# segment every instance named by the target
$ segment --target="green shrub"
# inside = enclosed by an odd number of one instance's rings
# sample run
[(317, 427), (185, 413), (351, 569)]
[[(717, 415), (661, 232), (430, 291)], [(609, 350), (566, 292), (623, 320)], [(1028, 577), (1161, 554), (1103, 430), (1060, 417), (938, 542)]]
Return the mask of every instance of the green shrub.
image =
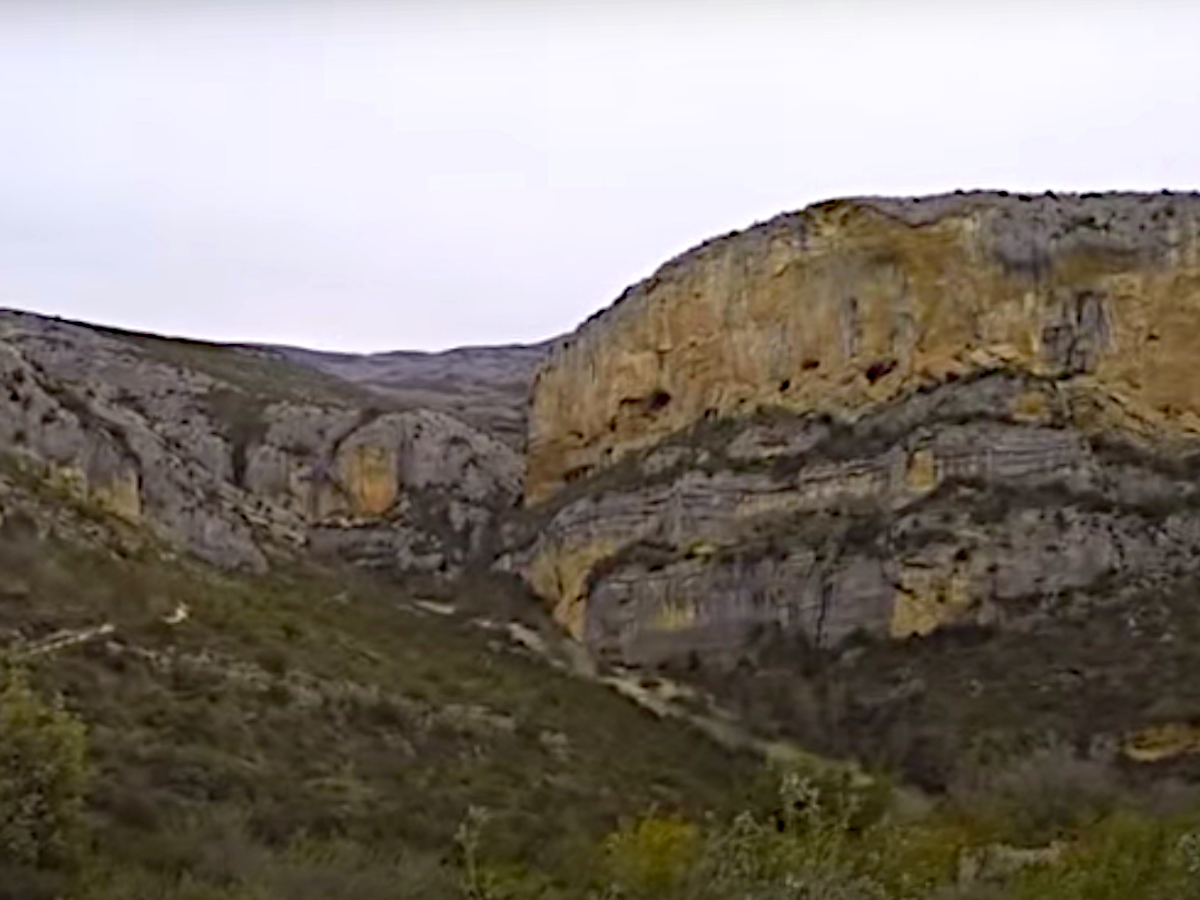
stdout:
[(624, 828), (605, 842), (611, 888), (617, 896), (639, 898), (679, 898), (683, 900), (725, 900), (732, 897), (761, 900), (884, 900), (883, 889), (867, 870), (868, 848), (862, 833), (880, 823), (884, 807), (879, 795), (888, 789), (850, 768), (800, 761), (772, 771), (777, 780), (777, 796), (773, 812), (765, 814), (742, 813), (727, 824), (704, 829), (677, 817), (648, 816)]
[(43, 868), (69, 863), (78, 853), (81, 834), (83, 799), (87, 784), (85, 727), (59, 704), (44, 701), (31, 688), (23, 671), (11, 663), (0, 659), (0, 866)]
[(198, 832), (176, 834), (171, 840), (181, 846), (194, 841), (188, 852), (194, 859), (181, 869), (155, 870), (144, 866), (99, 864), (84, 873), (71, 900), (394, 900), (407, 897), (422, 900), (463, 900), (453, 871), (434, 856), (386, 849), (374, 849), (347, 841), (298, 840), (284, 848), (271, 849), (256, 843), (234, 820), (228, 819), (231, 829), (223, 839), (207, 843), (202, 822)]
[(608, 871), (613, 881), (625, 894), (635, 897), (671, 897), (682, 888), (688, 875), (697, 864), (702, 850), (702, 836), (697, 826), (680, 818), (648, 815), (632, 823), (610, 836), (605, 844)]

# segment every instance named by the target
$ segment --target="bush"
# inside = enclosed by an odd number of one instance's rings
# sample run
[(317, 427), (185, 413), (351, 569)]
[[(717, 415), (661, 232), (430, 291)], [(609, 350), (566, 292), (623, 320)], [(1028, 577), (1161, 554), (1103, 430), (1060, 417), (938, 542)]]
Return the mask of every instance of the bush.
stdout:
[(888, 897), (898, 900), (924, 900), (954, 887), (959, 876), (960, 862), (971, 843), (969, 832), (953, 823), (934, 820), (877, 829), (867, 837), (863, 865), (886, 891)]
[(85, 729), (81, 723), (58, 704), (42, 701), (29, 685), (23, 671), (7, 661), (0, 661), (0, 866), (40, 869), (71, 863), (80, 850), (83, 799), (87, 784)]
[(613, 835), (606, 843), (612, 888), (619, 897), (719, 900), (736, 897), (745, 900), (882, 900), (887, 895), (862, 864), (867, 858), (862, 833), (880, 822), (884, 806), (879, 797), (886, 787), (848, 768), (800, 762), (776, 771), (778, 791), (774, 812), (765, 815), (741, 814), (730, 823), (704, 831), (681, 819), (650, 816), (642, 819)]
[(387, 849), (374, 850), (346, 841), (297, 840), (287, 847), (272, 850), (255, 843), (235, 824), (223, 845), (198, 845), (191, 849), (202, 857), (198, 863), (173, 872), (128, 865), (99, 865), (79, 879), (80, 888), (71, 900), (392, 900), (409, 897), (424, 900), (463, 900), (452, 871), (433, 856)]
[[(776, 811), (762, 816), (744, 812), (731, 822), (702, 829), (682, 819), (649, 816), (627, 826), (607, 840), (610, 884), (604, 898), (661, 898), (665, 900), (1033, 900), (1162, 900), (1200, 897), (1200, 816), (1157, 819), (1125, 808), (1096, 818), (1095, 791), (1066, 792), (1081, 803), (1077, 810), (1051, 802), (1061, 820), (1075, 823), (1066, 839), (1026, 850), (995, 841), (990, 820), (974, 821), (961, 809), (943, 805), (918, 821), (892, 821), (868, 789), (871, 782), (843, 768), (803, 765), (781, 774)], [(1065, 770), (1052, 764), (1042, 775), (1050, 777)], [(1108, 778), (1096, 782), (1089, 774), (1082, 783), (1110, 785)], [(1027, 775), (1035, 763), (1026, 760), (1019, 769)], [(1098, 791), (1105, 801), (1115, 803), (1109, 790)], [(1016, 802), (1010, 793), (1000, 803)], [(1055, 755), (1037, 754), (1041, 762)], [(1022, 776), (1021, 785), (1034, 783)]]
[(689, 873), (698, 862), (702, 848), (701, 834), (697, 826), (679, 818), (648, 815), (634, 822), (609, 837), (605, 844), (608, 871), (613, 881), (626, 895), (649, 898), (670, 896), (682, 887)]

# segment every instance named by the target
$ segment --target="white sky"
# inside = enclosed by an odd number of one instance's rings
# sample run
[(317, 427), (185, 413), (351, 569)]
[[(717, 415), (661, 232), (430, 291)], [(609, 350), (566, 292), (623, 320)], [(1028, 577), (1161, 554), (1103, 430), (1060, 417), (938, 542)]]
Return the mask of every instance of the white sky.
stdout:
[(1200, 185), (1200, 4), (1192, 2), (849, 0), (686, 2), (617, 0), (261, 1), (0, 0), (0, 304), (153, 331), (362, 351), (537, 340), (568, 330), (670, 257), (703, 239), (833, 195), (925, 193), (982, 186), (1024, 190), (1191, 189)]

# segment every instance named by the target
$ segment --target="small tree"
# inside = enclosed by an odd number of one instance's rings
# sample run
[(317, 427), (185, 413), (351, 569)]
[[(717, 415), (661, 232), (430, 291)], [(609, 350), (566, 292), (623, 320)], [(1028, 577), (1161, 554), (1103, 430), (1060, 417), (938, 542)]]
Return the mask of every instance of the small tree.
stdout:
[(40, 698), (30, 686), (23, 671), (9, 661), (0, 658), (0, 867), (52, 867), (70, 861), (82, 817), (83, 797), (87, 783), (85, 729), (81, 722), (57, 703), (49, 703)]

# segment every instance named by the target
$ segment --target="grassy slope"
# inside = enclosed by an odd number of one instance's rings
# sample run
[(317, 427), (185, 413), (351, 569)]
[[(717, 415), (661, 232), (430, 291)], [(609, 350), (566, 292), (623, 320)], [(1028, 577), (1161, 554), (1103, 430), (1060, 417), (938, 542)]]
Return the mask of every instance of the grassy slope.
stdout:
[[(10, 496), (0, 537), (0, 635), (36, 639), (59, 630), (113, 624), (113, 635), (30, 660), (38, 685), (57, 693), (88, 723), (96, 779), (90, 802), (100, 856), (134, 870), (193, 871), (229, 829), (196, 827), (196, 816), (239, 822), (248, 844), (280, 847), (304, 834), (324, 839), (345, 838), (376, 853), (418, 851), (439, 859), (453, 851), (455, 833), (471, 805), (489, 810), (488, 853), (561, 874), (620, 817), (653, 806), (688, 810), (727, 809), (757, 767), (751, 759), (733, 757), (681, 725), (662, 721), (601, 687), (563, 676), (536, 659), (523, 657), (471, 623), (413, 611), (402, 588), (347, 571), (306, 568), (255, 579), (229, 576), (170, 556), (145, 541), (85, 544), (32, 535)], [(182, 603), (191, 615), (176, 626), (162, 620)]]

